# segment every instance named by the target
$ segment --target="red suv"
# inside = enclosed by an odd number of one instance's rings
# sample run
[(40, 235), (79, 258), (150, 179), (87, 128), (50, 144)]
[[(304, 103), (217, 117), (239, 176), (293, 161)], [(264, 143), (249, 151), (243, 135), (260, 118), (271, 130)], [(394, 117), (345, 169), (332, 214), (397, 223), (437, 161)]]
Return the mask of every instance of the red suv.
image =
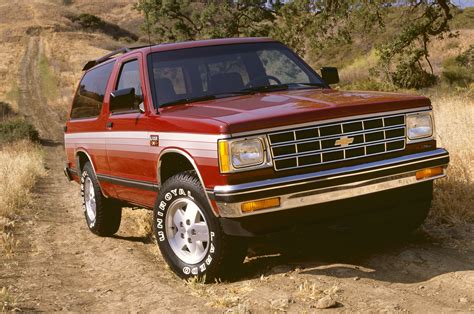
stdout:
[(262, 38), (238, 38), (164, 44), (148, 47), (126, 48), (87, 63), (73, 102), (65, 133), (65, 144), (68, 161), (64, 169), (67, 177), (80, 183), (86, 220), (91, 232), (107, 237), (118, 231), (122, 206), (131, 205), (154, 209), (154, 232), (163, 257), (180, 277), (205, 276), (208, 281), (231, 272), (229, 268), (242, 262), (247, 252), (246, 238), (270, 233), (306, 224), (330, 223), (408, 231), (417, 227), (423, 222), (430, 208), (433, 180), (444, 176), (449, 159), (448, 151), (436, 147), (433, 117), (429, 98), (390, 93), (341, 91), (328, 87), (339, 80), (336, 68), (323, 68), (320, 75), (287, 47), (274, 40)]

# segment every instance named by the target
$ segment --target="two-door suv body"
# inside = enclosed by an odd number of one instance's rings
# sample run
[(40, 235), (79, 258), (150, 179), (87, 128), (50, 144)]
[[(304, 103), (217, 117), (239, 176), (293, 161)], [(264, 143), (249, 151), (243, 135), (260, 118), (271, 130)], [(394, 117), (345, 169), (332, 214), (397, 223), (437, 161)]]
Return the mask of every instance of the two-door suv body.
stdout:
[(232, 272), (232, 266), (242, 262), (247, 250), (245, 238), (308, 224), (335, 222), (375, 229), (412, 230), (423, 222), (430, 207), (434, 179), (443, 177), (449, 160), (447, 151), (436, 146), (433, 117), (429, 98), (392, 93), (339, 91), (328, 86), (339, 81), (335, 68), (323, 68), (320, 76), (286, 46), (271, 39), (259, 38), (239, 38), (176, 43), (120, 50), (87, 64), (75, 96), (65, 130), (65, 145), (67, 156), (65, 175), (81, 184), (86, 222), (91, 231), (102, 236), (112, 235), (119, 229), (122, 206), (139, 206), (154, 210), (154, 233), (164, 257), (174, 271), (182, 277), (205, 276), (209, 280)]

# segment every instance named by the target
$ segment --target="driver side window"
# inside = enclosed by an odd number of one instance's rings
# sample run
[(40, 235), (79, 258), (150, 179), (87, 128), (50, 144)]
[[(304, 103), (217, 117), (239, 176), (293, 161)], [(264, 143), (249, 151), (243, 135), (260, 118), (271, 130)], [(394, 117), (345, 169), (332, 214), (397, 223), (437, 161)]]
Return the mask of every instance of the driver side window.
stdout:
[(138, 60), (133, 60), (125, 63), (122, 66), (116, 88), (116, 90), (128, 89), (129, 88), (134, 88), (135, 92), (135, 98), (132, 109), (136, 109), (140, 106), (138, 105), (143, 102), (143, 95), (142, 91), (140, 73), (139, 64)]
[(303, 72), (299, 66), (294, 63), (291, 59), (279, 50), (262, 50), (257, 53), (268, 76), (273, 76), (279, 79), (282, 84), (291, 83), (309, 83), (310, 79), (307, 74)]

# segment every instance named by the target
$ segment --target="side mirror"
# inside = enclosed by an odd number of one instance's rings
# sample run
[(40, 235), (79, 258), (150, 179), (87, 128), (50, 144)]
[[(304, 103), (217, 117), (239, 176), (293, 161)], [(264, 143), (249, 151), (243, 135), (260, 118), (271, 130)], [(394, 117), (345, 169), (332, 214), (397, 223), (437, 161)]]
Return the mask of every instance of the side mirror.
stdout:
[(322, 79), (329, 85), (339, 83), (339, 77), (337, 68), (333, 67), (322, 67), (321, 70)]
[(125, 111), (136, 110), (135, 101), (136, 100), (135, 89), (133, 88), (125, 88), (127, 89), (116, 90), (111, 93), (110, 104), (110, 112), (121, 112)]

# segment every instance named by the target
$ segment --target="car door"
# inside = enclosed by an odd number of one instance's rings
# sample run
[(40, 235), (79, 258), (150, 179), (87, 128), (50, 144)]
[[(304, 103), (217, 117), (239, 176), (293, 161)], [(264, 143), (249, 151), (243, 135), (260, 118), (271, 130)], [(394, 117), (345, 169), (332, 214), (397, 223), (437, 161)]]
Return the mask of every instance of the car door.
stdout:
[(143, 67), (143, 61), (141, 53), (128, 55), (125, 59), (120, 60), (117, 78), (111, 96), (115, 93), (132, 88), (135, 90), (135, 99), (128, 109), (115, 109), (111, 107), (109, 102), (108, 111), (106, 145), (107, 155), (111, 176), (109, 180), (115, 185), (115, 189), (119, 198), (140, 205), (146, 205), (153, 204), (157, 192), (156, 167), (156, 153), (150, 143), (148, 109), (149, 100), (145, 89)]

